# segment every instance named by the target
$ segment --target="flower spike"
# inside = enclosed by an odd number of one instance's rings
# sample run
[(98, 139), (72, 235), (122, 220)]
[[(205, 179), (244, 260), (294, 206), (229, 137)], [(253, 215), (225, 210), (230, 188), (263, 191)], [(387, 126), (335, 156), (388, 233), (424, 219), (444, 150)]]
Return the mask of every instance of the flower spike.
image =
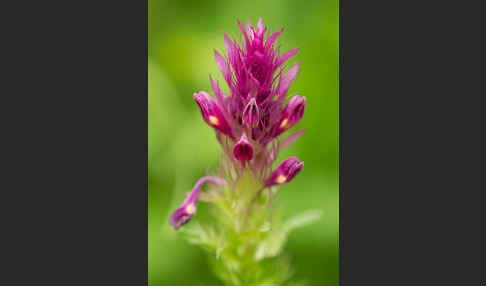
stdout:
[[(206, 247), (208, 242), (216, 244), (210, 250), (215, 253), (217, 269), (232, 274), (234, 262), (242, 262), (241, 275), (231, 276), (229, 281), (224, 277), (219, 277), (227, 283), (242, 285), (284, 285), (290, 278), (286, 275), (255, 275), (255, 270), (265, 270), (267, 264), (277, 265), (276, 271), (286, 273), (287, 265), (281, 253), (283, 243), (269, 253), (265, 240), (276, 231), (279, 232), (280, 224), (273, 224), (275, 197), (278, 185), (292, 181), (305, 164), (296, 157), (291, 157), (276, 164), (280, 151), (295, 142), (304, 133), (303, 128), (283, 138), (278, 138), (281, 134), (299, 122), (303, 117), (306, 101), (305, 97), (296, 96), (292, 97), (287, 94), (299, 73), (300, 63), (288, 64), (287, 61), (296, 55), (299, 48), (290, 49), (281, 54), (278, 39), (285, 29), (275, 30), (268, 28), (260, 18), (254, 26), (248, 21), (243, 24), (238, 21), (238, 26), (243, 35), (242, 39), (232, 39), (224, 32), (224, 50), (214, 52), (216, 65), (223, 78), (219, 81), (209, 75), (213, 97), (203, 91), (194, 94), (194, 99), (199, 107), (203, 120), (215, 130), (216, 138), (222, 149), (217, 168), (217, 177), (203, 177), (194, 186), (168, 220), (171, 226), (176, 230), (189, 222), (196, 214), (198, 200), (209, 202), (214, 214), (212, 221), (216, 225), (199, 225), (187, 233), (191, 242)], [(201, 186), (208, 181), (212, 183), (205, 193), (201, 193)], [(305, 214), (306, 223), (310, 216)], [(214, 188), (212, 184), (223, 185)]]

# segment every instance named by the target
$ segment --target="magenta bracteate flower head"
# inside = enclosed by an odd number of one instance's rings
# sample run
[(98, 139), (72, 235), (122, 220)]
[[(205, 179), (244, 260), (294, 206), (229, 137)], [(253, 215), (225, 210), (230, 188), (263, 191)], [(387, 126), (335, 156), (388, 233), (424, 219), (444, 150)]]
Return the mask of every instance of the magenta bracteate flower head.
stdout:
[(303, 134), (302, 129), (281, 140), (280, 135), (297, 124), (302, 119), (307, 98), (294, 95), (287, 101), (289, 88), (296, 78), (300, 66), (299, 62), (292, 66), (285, 63), (297, 53), (298, 47), (280, 54), (280, 45), (275, 42), (284, 29), (269, 34), (260, 18), (255, 28), (248, 22), (245, 26), (238, 21), (238, 26), (242, 33), (242, 39), (234, 41), (224, 32), (224, 44), (227, 52), (225, 56), (216, 51), (214, 52), (216, 63), (229, 89), (229, 93), (223, 93), (218, 82), (210, 76), (210, 81), (215, 97), (211, 97), (207, 92), (201, 91), (194, 94), (194, 99), (199, 107), (203, 120), (215, 130), (217, 138), (223, 149), (223, 156), (220, 162), (218, 177), (204, 177), (199, 181), (183, 203), (171, 216), (170, 223), (176, 229), (189, 221), (196, 212), (196, 205), (202, 183), (208, 181), (215, 183), (226, 182), (228, 188), (232, 187), (245, 172), (252, 172), (254, 178), (265, 188), (290, 182), (300, 171), (304, 164), (296, 157), (289, 157), (272, 170), (272, 166), (280, 150), (294, 142)]

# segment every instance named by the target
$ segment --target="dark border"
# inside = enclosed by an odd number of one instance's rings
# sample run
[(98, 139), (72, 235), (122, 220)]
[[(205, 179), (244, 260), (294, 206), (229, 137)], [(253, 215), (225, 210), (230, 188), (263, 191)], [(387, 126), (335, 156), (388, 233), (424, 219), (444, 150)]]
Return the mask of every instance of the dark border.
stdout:
[(3, 141), (13, 141), (12, 146), (5, 149), (13, 158), (3, 178), (11, 184), (1, 190), (14, 198), (2, 199), (10, 207), (4, 216), (10, 223), (2, 228), (3, 237), (12, 237), (2, 255), (7, 267), (2, 273), (0, 285), (148, 285), (147, 154), (148, 0), (111, 2), (95, 1), (19, 4), (18, 9), (3, 9), (13, 16), (9, 32), (2, 41), (13, 48), (6, 55), (14, 61), (4, 83), (12, 87), (8, 93), (1, 93), (18, 104), (3, 105), (14, 113), (5, 120), (15, 133), (2, 132)]

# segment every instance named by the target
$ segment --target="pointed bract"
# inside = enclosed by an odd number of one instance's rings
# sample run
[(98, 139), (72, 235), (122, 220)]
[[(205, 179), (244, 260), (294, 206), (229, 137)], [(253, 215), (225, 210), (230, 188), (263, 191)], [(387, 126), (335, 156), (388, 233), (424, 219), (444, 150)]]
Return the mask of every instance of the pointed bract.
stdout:
[(279, 151), (293, 144), (296, 140), (300, 138), (305, 131), (305, 129), (301, 129), (299, 130), (294, 132), (281, 141), (279, 145)]
[(214, 52), (215, 58), (216, 63), (224, 78), (230, 87), (232, 86), (232, 78), (231, 69), (228, 63), (224, 57), (222, 56), (215, 50)]
[(295, 49), (290, 50), (283, 54), (279, 56), (277, 62), (276, 61), (276, 66), (278, 67), (286, 61), (296, 55), (297, 51), (298, 53), (299, 48), (295, 48)]
[(281, 29), (281, 30), (269, 36), (266, 41), (265, 45), (265, 49), (267, 49), (271, 48), (275, 41), (278, 37), (284, 30), (284, 28)]
[(289, 70), (285, 75), (280, 78), (277, 89), (277, 93), (280, 98), (286, 97), (285, 96), (296, 75), (300, 66), (300, 62), (299, 62)]

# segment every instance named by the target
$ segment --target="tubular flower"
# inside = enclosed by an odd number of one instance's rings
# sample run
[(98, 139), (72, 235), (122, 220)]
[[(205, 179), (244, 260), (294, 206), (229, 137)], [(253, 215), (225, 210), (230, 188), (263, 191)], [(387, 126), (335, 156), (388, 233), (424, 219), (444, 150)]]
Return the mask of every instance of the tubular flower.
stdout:
[[(229, 88), (229, 93), (223, 93), (218, 82), (210, 76), (211, 85), (215, 98), (203, 91), (194, 94), (194, 99), (200, 109), (203, 120), (215, 130), (217, 138), (223, 150), (218, 177), (228, 179), (227, 189), (238, 185), (238, 180), (243, 177), (248, 178), (247, 173), (256, 180), (255, 186), (264, 188), (279, 184), (290, 182), (300, 171), (304, 163), (293, 157), (284, 161), (272, 172), (272, 166), (276, 159), (280, 149), (293, 143), (304, 131), (300, 130), (283, 140), (281, 146), (279, 135), (296, 125), (304, 115), (306, 97), (294, 96), (286, 103), (288, 90), (296, 78), (300, 66), (299, 62), (292, 66), (284, 63), (295, 56), (299, 48), (294, 48), (280, 55), (280, 45), (276, 42), (284, 28), (274, 33), (267, 33), (268, 31), (260, 18), (255, 28), (249, 23), (244, 25), (238, 21), (238, 26), (243, 35), (240, 41), (231, 40), (224, 32), (225, 55), (214, 50), (216, 64)], [(170, 218), (170, 222), (176, 230), (195, 215), (201, 180), (213, 177), (205, 177), (198, 182), (191, 193)], [(238, 194), (233, 188), (232, 194)], [(248, 196), (252, 193), (247, 191)]]
[(191, 192), (180, 206), (171, 216), (169, 222), (176, 230), (186, 223), (196, 214), (197, 207), (197, 202), (199, 195), (201, 186), (206, 182), (211, 182), (215, 184), (222, 184), (222, 180), (217, 178), (207, 176), (202, 178), (198, 181), (194, 187)]
[(194, 98), (196, 102), (199, 106), (204, 121), (214, 128), (223, 133), (231, 137), (232, 137), (231, 129), (228, 123), (224, 117), (221, 109), (215, 101), (215, 100), (210, 97), (210, 95), (202, 91), (194, 94)]
[(235, 158), (243, 163), (247, 161), (250, 161), (253, 157), (253, 148), (249, 141), (248, 142), (247, 137), (245, 133), (243, 133), (240, 139), (235, 145), (233, 149), (233, 153)]
[(270, 186), (278, 184), (288, 183), (299, 173), (305, 163), (300, 161), (297, 157), (290, 157), (284, 161), (274, 170), (266, 181), (265, 186)]
[(281, 114), (281, 118), (276, 126), (276, 130), (274, 136), (278, 136), (286, 130), (292, 127), (302, 119), (304, 112), (305, 108), (305, 104), (306, 98), (296, 95), (288, 102)]

